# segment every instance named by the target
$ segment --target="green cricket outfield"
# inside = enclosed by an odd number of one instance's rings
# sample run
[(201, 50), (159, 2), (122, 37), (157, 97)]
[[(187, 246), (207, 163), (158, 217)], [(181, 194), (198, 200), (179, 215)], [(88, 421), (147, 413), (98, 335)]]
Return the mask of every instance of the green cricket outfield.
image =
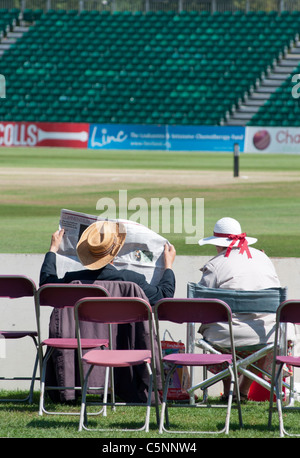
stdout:
[[(118, 210), (120, 190), (126, 190), (128, 201), (137, 198), (147, 202), (151, 212), (151, 199), (178, 199), (182, 202), (187, 198), (196, 206), (196, 199), (204, 198), (204, 236), (210, 235), (216, 220), (224, 216), (229, 216), (238, 219), (247, 234), (259, 238), (256, 247), (265, 250), (268, 255), (274, 257), (300, 257), (300, 155), (272, 154), (240, 154), (238, 178), (233, 176), (233, 155), (229, 153), (170, 152), (154, 151), (108, 151), (55, 148), (19, 148), (0, 148), (0, 178), (1, 196), (0, 201), (1, 253), (44, 253), (48, 249), (51, 233), (57, 229), (61, 208), (97, 215), (97, 202), (103, 198), (113, 199)], [(211, 247), (200, 248), (197, 244), (185, 244), (185, 234), (172, 231), (172, 225), (169, 233), (160, 232), (174, 244), (178, 255), (207, 255), (214, 254)], [(133, 215), (128, 210), (128, 220)]]

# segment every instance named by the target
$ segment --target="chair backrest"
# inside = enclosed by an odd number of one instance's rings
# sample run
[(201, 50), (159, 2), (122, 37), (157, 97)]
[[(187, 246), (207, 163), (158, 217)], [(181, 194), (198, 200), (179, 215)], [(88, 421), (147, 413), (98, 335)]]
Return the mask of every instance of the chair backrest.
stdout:
[(78, 321), (82, 321), (113, 324), (120, 324), (144, 321), (151, 321), (151, 317), (152, 309), (148, 302), (141, 298), (127, 297), (122, 298), (118, 297), (113, 298), (111, 297), (101, 298), (87, 297), (78, 301), (75, 307), (75, 317)]
[[(106, 324), (110, 327), (114, 324), (125, 324), (141, 322), (149, 322), (149, 328), (150, 346), (152, 358), (152, 368), (154, 376), (154, 380), (156, 380), (156, 371), (154, 361), (154, 344), (152, 318), (152, 309), (149, 303), (145, 300), (141, 298), (131, 297), (117, 297), (89, 298), (87, 297), (78, 301), (74, 308), (75, 320), (75, 326), (78, 345), (78, 350), (79, 366), (81, 381), (83, 378), (83, 369), (81, 360), (82, 354), (81, 337), (80, 324), (84, 322), (101, 323)], [(111, 351), (114, 347), (111, 329), (109, 332), (109, 348)]]
[(187, 326), (187, 344), (188, 352), (194, 352), (194, 333), (195, 323), (199, 323), (204, 324), (218, 322), (228, 322), (230, 344), (231, 352), (235, 360), (235, 351), (232, 321), (232, 313), (230, 308), (225, 302), (218, 299), (212, 299), (190, 298), (186, 299), (172, 298), (167, 298), (159, 301), (155, 304), (154, 309), (155, 320), (157, 337), (159, 344), (160, 362), (162, 358), (162, 354), (160, 334), (160, 321), (168, 321), (181, 324), (186, 322)]
[(56, 284), (47, 284), (39, 288), (37, 292), (37, 304), (40, 306), (50, 306), (56, 308), (74, 307), (77, 301), (85, 297), (105, 297), (109, 296), (108, 291), (104, 288), (98, 285), (88, 284), (69, 284), (60, 283)]
[(0, 297), (6, 297), (14, 299), (15, 298), (27, 297), (31, 297), (35, 295), (36, 290), (36, 286), (33, 280), (28, 277), (21, 275), (0, 275)]
[(300, 324), (300, 300), (288, 300), (283, 302), (280, 306), (277, 311), (277, 319), (278, 323), (289, 323)]
[(217, 299), (203, 299), (191, 298), (187, 299), (168, 298), (158, 301), (155, 305), (154, 310), (156, 318), (160, 321), (170, 321), (176, 323), (192, 323), (196, 322), (200, 323), (229, 322), (231, 321), (231, 310), (225, 302)]
[(187, 296), (190, 298), (214, 298), (222, 300), (228, 304), (233, 313), (276, 313), (279, 306), (287, 298), (287, 288), (270, 288), (261, 290), (253, 291), (232, 290), (219, 288), (209, 288), (195, 283), (189, 282), (187, 286)]

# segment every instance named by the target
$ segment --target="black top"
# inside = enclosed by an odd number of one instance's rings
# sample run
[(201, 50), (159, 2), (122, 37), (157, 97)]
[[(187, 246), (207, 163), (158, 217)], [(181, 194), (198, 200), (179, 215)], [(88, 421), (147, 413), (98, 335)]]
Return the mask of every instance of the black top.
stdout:
[(156, 286), (149, 284), (146, 280), (145, 276), (130, 270), (118, 270), (113, 265), (109, 264), (102, 268), (97, 270), (83, 270), (66, 273), (63, 278), (59, 279), (57, 275), (56, 264), (56, 254), (53, 252), (48, 252), (45, 257), (40, 274), (40, 286), (41, 286), (47, 283), (71, 283), (72, 281), (91, 282), (98, 280), (115, 281), (130, 281), (139, 285), (143, 290), (149, 301), (150, 305), (154, 305), (159, 300), (166, 297), (173, 297), (175, 290), (175, 277), (172, 269), (165, 269), (162, 278)]

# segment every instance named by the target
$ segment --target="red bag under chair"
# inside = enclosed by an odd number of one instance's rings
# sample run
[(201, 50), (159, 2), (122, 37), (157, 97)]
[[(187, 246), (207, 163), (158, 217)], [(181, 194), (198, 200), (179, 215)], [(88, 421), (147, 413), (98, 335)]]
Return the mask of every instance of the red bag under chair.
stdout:
[[(175, 371), (172, 379), (169, 386), (167, 398), (169, 400), (188, 400), (190, 396), (189, 395), (186, 390), (190, 385), (190, 381), (188, 369), (185, 367), (178, 367)], [(163, 340), (161, 344), (163, 356), (173, 353), (185, 353), (185, 346), (180, 340), (179, 342)]]

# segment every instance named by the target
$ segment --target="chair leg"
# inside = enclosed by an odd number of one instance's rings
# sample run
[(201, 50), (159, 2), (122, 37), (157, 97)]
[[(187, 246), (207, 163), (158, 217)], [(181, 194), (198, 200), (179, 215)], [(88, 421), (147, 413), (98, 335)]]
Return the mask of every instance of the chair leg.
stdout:
[(157, 375), (155, 364), (155, 362), (152, 367), (152, 378), (154, 385), (155, 404), (156, 416), (156, 421), (158, 427), (159, 425), (159, 401), (157, 383)]
[(237, 364), (233, 364), (233, 366), (231, 369), (230, 365), (228, 368), (231, 375), (231, 380), (234, 384), (233, 389), (235, 388), (236, 395), (236, 399), (238, 411), (239, 421), (240, 428), (244, 428), (242, 416), (241, 402), (239, 384), (238, 371)]
[[(116, 410), (115, 401), (116, 403), (115, 397), (114, 378), (114, 369), (112, 366), (110, 369), (110, 376), (111, 394), (111, 407), (114, 412)], [(109, 347), (111, 351), (112, 349), (112, 325), (110, 324), (108, 325), (109, 333), (109, 343), (110, 341)]]
[(225, 434), (229, 434), (230, 419), (231, 413), (231, 409), (233, 397), (234, 389), (236, 384), (235, 382), (235, 378), (232, 370), (229, 366), (229, 368), (231, 375), (230, 387), (228, 401), (226, 417), (225, 422)]
[(276, 398), (277, 412), (278, 410), (279, 427), (280, 437), (284, 437), (284, 427), (283, 422), (282, 403), (282, 398), (279, 387), (280, 383), (280, 376), (283, 365), (280, 365), (278, 372), (276, 376), (275, 385)]
[[(108, 385), (110, 372), (110, 368), (108, 367), (106, 368), (105, 377), (105, 381), (104, 394), (103, 399), (105, 406), (104, 404), (103, 411), (103, 416), (107, 417), (107, 407), (108, 391)], [(114, 393), (111, 393), (111, 397), (113, 394)]]
[(276, 387), (273, 385), (276, 385), (276, 364), (274, 359), (272, 366), (272, 370), (270, 388), (270, 392), (269, 409), (268, 424), (268, 428), (270, 429), (272, 425), (273, 406), (274, 400), (274, 392)]
[(94, 366), (90, 366), (87, 372), (82, 390), (81, 408), (80, 413), (79, 422), (79, 426), (78, 431), (82, 431), (82, 429), (85, 429), (85, 425), (87, 421), (86, 408), (86, 397), (87, 393), (88, 379), (91, 372)]
[(150, 415), (151, 409), (151, 402), (153, 383), (153, 373), (151, 367), (152, 366), (148, 363), (146, 363), (147, 369), (148, 369), (149, 377), (148, 397), (147, 404), (146, 413), (146, 417), (144, 427), (140, 429), (145, 429), (145, 432), (149, 432)]
[(114, 380), (114, 369), (112, 366), (109, 370), (110, 372), (110, 376), (111, 392), (111, 396), (112, 410), (115, 411), (116, 409), (115, 403), (116, 403), (115, 395)]
[(160, 419), (159, 430), (159, 434), (162, 434), (165, 429), (164, 426), (165, 418), (165, 414), (167, 406), (166, 407), (167, 401), (167, 396), (169, 384), (170, 379), (176, 369), (176, 366), (173, 366), (169, 371), (165, 380), (165, 384), (164, 388), (163, 395), (161, 410)]
[(39, 410), (39, 414), (41, 417), (44, 413), (42, 412), (47, 413), (44, 406), (45, 390), (45, 385), (46, 371), (47, 363), (50, 357), (54, 350), (54, 348), (51, 348), (45, 356), (43, 360), (42, 367), (41, 375), (40, 388), (40, 395)]
[(39, 360), (38, 350), (37, 353), (34, 365), (33, 373), (30, 386), (29, 396), (28, 400), (29, 404), (32, 404), (33, 400), (34, 385), (36, 378), (37, 371)]

